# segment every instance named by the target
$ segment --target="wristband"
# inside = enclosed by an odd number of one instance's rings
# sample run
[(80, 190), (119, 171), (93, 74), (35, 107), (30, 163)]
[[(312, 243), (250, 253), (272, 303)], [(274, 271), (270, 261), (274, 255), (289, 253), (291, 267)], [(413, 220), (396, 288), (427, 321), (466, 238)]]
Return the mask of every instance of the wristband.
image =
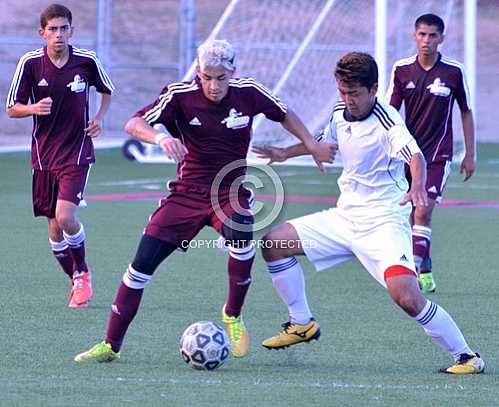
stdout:
[(165, 133), (160, 133), (156, 135), (154, 140), (155, 142), (155, 144), (159, 145), (161, 142), (162, 141), (166, 139), (171, 138), (171, 136), (169, 134)]

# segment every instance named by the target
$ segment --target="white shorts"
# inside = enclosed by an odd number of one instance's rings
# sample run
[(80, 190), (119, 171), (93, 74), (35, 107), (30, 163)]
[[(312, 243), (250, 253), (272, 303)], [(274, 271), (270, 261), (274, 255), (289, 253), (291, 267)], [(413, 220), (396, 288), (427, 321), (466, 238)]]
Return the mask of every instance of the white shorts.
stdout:
[(382, 286), (386, 287), (384, 276), (386, 269), (392, 266), (401, 265), (415, 272), (415, 267), (413, 258), (411, 228), (409, 222), (409, 215), (405, 216), (405, 211), (391, 215), (368, 220), (358, 221), (347, 218), (336, 207), (288, 221), (296, 230), (302, 244), (306, 256), (314, 265), (318, 272), (356, 257), (368, 271)]

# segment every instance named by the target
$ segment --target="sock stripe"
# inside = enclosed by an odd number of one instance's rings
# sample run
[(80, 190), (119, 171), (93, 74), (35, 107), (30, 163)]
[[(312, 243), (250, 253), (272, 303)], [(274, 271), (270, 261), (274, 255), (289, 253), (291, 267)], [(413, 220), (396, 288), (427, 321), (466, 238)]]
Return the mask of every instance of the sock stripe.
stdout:
[(141, 273), (135, 270), (130, 264), (123, 276), (122, 280), (125, 285), (130, 288), (135, 289), (141, 289), (145, 287), (151, 280), (152, 276), (147, 274)]
[(66, 250), (69, 246), (66, 240), (63, 240), (59, 242), (54, 241), (50, 239), (49, 238), (49, 243), (53, 251), (58, 252)]
[(431, 321), (435, 315), (437, 311), (438, 307), (436, 304), (432, 303), (431, 304), (428, 310), (422, 318), (417, 321), (422, 325), (425, 325)]
[(85, 233), (84, 228), (82, 224), (80, 224), (80, 229), (76, 234), (72, 235), (70, 235), (63, 231), (63, 235), (69, 246), (73, 247), (77, 247), (81, 245), (84, 242), (85, 238)]
[(239, 249), (240, 248), (234, 248), (229, 246), (229, 255), (233, 258), (240, 261), (246, 261), (251, 259), (255, 256), (256, 252), (255, 245), (251, 243), (248, 247)]
[(292, 257), (284, 262), (284, 263), (273, 265), (268, 265), (268, 271), (272, 274), (284, 271), (295, 266), (298, 262), (295, 257)]
[(412, 229), (412, 235), (415, 236), (425, 238), (429, 240), (431, 240), (432, 233), (432, 229), (427, 227), (415, 225)]
[(426, 234), (413, 231), (412, 234), (412, 236), (414, 236), (427, 239), (430, 240), (431, 240), (431, 232), (430, 234)]

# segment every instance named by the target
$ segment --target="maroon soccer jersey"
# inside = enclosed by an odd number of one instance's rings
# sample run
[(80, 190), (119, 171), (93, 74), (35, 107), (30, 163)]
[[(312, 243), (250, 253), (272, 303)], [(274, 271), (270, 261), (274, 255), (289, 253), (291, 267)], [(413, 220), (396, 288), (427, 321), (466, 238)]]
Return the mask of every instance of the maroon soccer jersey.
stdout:
[[(220, 103), (216, 104), (205, 97), (198, 79), (185, 83), (174, 83), (165, 88), (156, 101), (137, 112), (136, 116), (144, 118), (150, 125), (163, 124), (173, 136), (181, 139), (188, 151), (184, 159), (178, 166), (178, 181), (198, 184), (211, 184), (219, 171), (226, 165), (236, 160), (245, 160), (249, 147), (253, 117), (262, 112), (270, 120), (282, 122), (288, 109), (277, 97), (272, 95), (264, 86), (250, 78), (230, 79), (228, 93)], [(245, 174), (244, 166), (224, 177), (222, 185), (228, 185), (237, 177)]]
[(19, 61), (7, 98), (7, 108), (11, 107), (18, 102), (23, 104), (36, 103), (40, 100), (50, 96), (52, 101), (51, 115), (41, 116), (33, 115), (34, 125), (32, 139), (32, 165), (34, 169), (47, 170), (57, 169), (69, 165), (89, 164), (95, 161), (93, 144), (91, 138), (85, 135), (84, 130), (88, 123), (89, 117), (89, 108), (88, 103), (90, 86), (95, 86), (98, 92), (110, 94), (115, 88), (94, 52), (69, 46), (69, 59), (63, 67), (57, 68), (48, 57), (46, 47), (26, 53)]
[(469, 92), (465, 77), (464, 69), (462, 65), (439, 54), (436, 64), (428, 71), (424, 70), (419, 63), (416, 56), (400, 60), (395, 63), (389, 88), (387, 94), (387, 99), (392, 106), (400, 110), (403, 101), (405, 108), (405, 119), (407, 127), (414, 137), (428, 162), (451, 160), (453, 151), (452, 120), (452, 110), (455, 99), (463, 112), (471, 109)]

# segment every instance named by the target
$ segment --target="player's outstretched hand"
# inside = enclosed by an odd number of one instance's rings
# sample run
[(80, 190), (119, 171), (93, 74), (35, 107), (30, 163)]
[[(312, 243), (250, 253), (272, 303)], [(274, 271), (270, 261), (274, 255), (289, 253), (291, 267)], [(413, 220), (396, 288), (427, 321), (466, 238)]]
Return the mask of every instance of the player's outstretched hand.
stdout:
[(320, 143), (316, 142), (309, 150), (314, 160), (321, 171), (324, 171), (324, 167), (323, 163), (333, 163), (338, 149), (338, 145), (329, 143)]
[(465, 182), (469, 179), (470, 179), (473, 174), (475, 170), (475, 161), (473, 156), (471, 156), (465, 155), (460, 167), (460, 174), (465, 174), (463, 181)]
[(158, 143), (160, 147), (168, 158), (173, 159), (176, 163), (181, 162), (188, 151), (186, 147), (182, 143), (180, 140), (172, 137), (164, 138)]
[(94, 138), (98, 136), (102, 133), (102, 121), (94, 118), (94, 119), (89, 120), (87, 127), (84, 130), (89, 137)]
[(403, 197), (400, 202), (400, 205), (403, 205), (409, 202), (412, 202), (413, 206), (422, 206), (424, 207), (428, 206), (428, 198), (427, 193), (424, 187), (417, 187), (413, 185), (409, 191)]
[(258, 158), (269, 159), (267, 166), (275, 162), (284, 162), (287, 158), (284, 148), (274, 147), (275, 146), (261, 145), (263, 146), (254, 145), (252, 148), (252, 152), (256, 154)]
[(33, 106), (35, 116), (36, 115), (41, 116), (50, 115), (51, 113), (52, 100), (49, 96), (40, 100), (35, 104)]

